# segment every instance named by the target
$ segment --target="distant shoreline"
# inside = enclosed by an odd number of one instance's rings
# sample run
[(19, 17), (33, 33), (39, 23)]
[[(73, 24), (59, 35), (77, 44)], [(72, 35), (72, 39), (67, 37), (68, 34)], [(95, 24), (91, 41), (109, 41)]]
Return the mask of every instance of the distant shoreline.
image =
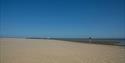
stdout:
[[(48, 38), (34, 37), (0, 37), (1, 38), (16, 38), (29, 39), (41, 39), (54, 40), (58, 40), (65, 41), (74, 42), (85, 43), (89, 43), (89, 39), (87, 38)], [(109, 45), (121, 46), (125, 46), (125, 44), (121, 44), (119, 40), (125, 40), (125, 39), (118, 39), (120, 38), (116, 39), (115, 38), (113, 39), (107, 38), (109, 39), (103, 38), (93, 38), (91, 44), (96, 44)]]

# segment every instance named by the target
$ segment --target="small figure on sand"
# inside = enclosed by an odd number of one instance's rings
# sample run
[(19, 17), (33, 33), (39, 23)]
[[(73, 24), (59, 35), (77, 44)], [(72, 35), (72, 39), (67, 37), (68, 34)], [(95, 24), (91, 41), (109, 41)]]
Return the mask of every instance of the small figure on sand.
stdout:
[(92, 37), (89, 37), (89, 43), (92, 43)]

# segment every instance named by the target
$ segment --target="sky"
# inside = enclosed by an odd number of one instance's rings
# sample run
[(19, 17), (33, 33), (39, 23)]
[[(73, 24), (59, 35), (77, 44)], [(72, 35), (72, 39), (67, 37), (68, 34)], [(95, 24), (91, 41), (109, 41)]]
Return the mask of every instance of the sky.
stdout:
[(20, 36), (25, 36), (44, 37), (65, 37), (76, 38), (80, 38), (84, 37), (85, 38), (91, 36), (91, 37), (100, 38), (125, 38), (125, 1), (123, 0), (0, 0), (1, 1), (0, 10), (0, 35)]

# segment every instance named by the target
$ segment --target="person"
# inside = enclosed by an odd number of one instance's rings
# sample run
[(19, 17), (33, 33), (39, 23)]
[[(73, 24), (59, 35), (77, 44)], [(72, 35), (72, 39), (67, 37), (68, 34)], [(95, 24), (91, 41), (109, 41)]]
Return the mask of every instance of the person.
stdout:
[(92, 43), (92, 37), (89, 37), (89, 43)]

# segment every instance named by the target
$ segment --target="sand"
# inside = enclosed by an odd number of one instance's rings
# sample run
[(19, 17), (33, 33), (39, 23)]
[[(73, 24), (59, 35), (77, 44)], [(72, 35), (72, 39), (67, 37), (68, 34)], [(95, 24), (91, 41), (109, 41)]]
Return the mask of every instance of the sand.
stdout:
[(80, 43), (64, 41), (54, 40), (35, 39), (24, 39), (6, 38), (0, 38), (0, 63), (125, 63), (125, 48), (123, 47), (118, 46), (104, 45), (90, 44)]

